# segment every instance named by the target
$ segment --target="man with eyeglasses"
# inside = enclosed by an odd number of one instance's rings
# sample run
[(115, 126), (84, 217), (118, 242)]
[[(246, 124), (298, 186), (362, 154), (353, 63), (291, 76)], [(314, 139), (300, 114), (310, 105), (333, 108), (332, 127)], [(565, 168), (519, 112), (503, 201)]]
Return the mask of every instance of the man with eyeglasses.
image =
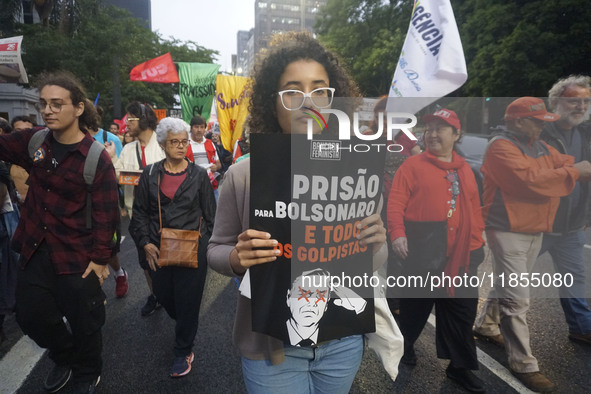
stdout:
[[(556, 386), (539, 371), (538, 363), (531, 351), (529, 330), (526, 319), (526, 314), (529, 307), (529, 287), (520, 285), (510, 287), (508, 278), (529, 275), (542, 245), (542, 233), (551, 231), (555, 213), (559, 204), (559, 198), (571, 193), (577, 181), (591, 178), (591, 164), (587, 161), (575, 163), (572, 157), (561, 153), (538, 139), (546, 122), (557, 122), (561, 116), (548, 112), (542, 99), (530, 97), (522, 97), (510, 103), (505, 112), (506, 128), (502, 130), (489, 142), (481, 170), (484, 176), (483, 211), (487, 241), (493, 255), (493, 269), (496, 275), (494, 285), (475, 324), (475, 334), (480, 338), (499, 344), (503, 343), (506, 350), (511, 371), (529, 389), (540, 392), (552, 391)], [(501, 282), (499, 275), (504, 275), (505, 281)]]
[[(47, 128), (45, 135), (39, 128), (0, 136), (0, 159), (19, 164), (30, 173), (30, 187), (12, 243), (21, 257), (16, 290), (16, 319), (23, 332), (40, 346), (49, 350), (48, 356), (55, 363), (45, 380), (45, 389), (52, 393), (61, 390), (72, 378), (74, 385), (72, 392), (96, 393), (102, 369), (102, 327), (105, 322), (105, 296), (101, 286), (109, 274), (108, 264), (115, 248), (113, 236), (119, 223), (117, 183), (113, 166), (108, 154), (102, 148), (98, 149), (88, 130), (97, 126), (97, 114), (79, 82), (70, 73), (59, 72), (39, 76), (40, 100), (37, 104)], [(88, 186), (85, 179), (86, 165), (93, 162), (94, 152), (97, 156), (92, 184)]]
[[(118, 158), (113, 145), (106, 147), (113, 161), (118, 176), (121, 171), (142, 171), (148, 165), (159, 161), (165, 158), (165, 154), (157, 140), (155, 131), (158, 121), (156, 115), (150, 106), (133, 100), (126, 108), (126, 122), (128, 133), (137, 139), (124, 146)], [(153, 292), (150, 270), (143, 247), (137, 247), (139, 263), (143, 270), (150, 293), (145, 304), (141, 309), (141, 316), (148, 316), (155, 312), (160, 306)], [(125, 206), (131, 218), (133, 214), (132, 210), (135, 190), (135, 185), (123, 184)]]
[[(554, 222), (552, 232), (544, 235), (542, 246), (540, 253), (549, 252), (553, 260), (555, 271), (563, 275), (571, 274), (573, 278), (573, 286), (562, 286), (559, 290), (560, 299), (568, 327), (570, 340), (591, 346), (591, 311), (585, 296), (585, 263), (583, 252), (586, 241), (585, 230), (591, 223), (591, 210), (589, 206), (591, 199), (591, 184), (587, 182), (577, 182), (575, 188), (568, 196), (562, 197)], [(591, 76), (574, 75), (556, 82), (549, 91), (549, 105), (561, 117), (557, 122), (545, 125), (541, 138), (560, 152), (574, 157), (576, 161), (587, 160), (591, 161), (591, 124), (586, 122), (591, 98)]]

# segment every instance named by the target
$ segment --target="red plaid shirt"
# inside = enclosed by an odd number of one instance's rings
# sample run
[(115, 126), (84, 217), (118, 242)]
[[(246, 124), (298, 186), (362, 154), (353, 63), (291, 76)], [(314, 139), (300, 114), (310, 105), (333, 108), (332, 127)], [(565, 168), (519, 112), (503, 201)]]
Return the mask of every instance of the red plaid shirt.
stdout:
[(112, 254), (114, 233), (119, 222), (118, 197), (117, 183), (111, 159), (105, 150), (101, 153), (91, 191), (92, 203), (92, 230), (86, 229), (86, 214), (87, 186), (83, 177), (83, 171), (85, 160), (93, 140), (89, 133), (56, 167), (51, 149), (52, 131), (48, 134), (40, 149), (43, 158), (33, 161), (28, 152), (28, 143), (33, 134), (41, 128), (37, 128), (21, 132), (0, 136), (0, 159), (19, 165), (30, 173), (30, 186), (24, 205), (21, 210), (21, 219), (13, 238), (13, 248), (23, 256), (23, 266), (28, 262), (43, 240), (49, 248), (53, 265), (58, 274), (84, 273), (90, 261), (105, 265)]

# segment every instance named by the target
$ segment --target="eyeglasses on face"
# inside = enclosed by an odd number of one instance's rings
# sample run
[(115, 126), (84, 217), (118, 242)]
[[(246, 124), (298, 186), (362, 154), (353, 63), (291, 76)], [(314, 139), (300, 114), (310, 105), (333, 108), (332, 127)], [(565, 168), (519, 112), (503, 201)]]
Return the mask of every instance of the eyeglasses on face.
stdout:
[(284, 108), (290, 111), (294, 111), (300, 109), (304, 104), (306, 98), (309, 98), (313, 106), (320, 108), (327, 108), (332, 104), (335, 88), (324, 87), (326, 88), (317, 88), (308, 93), (299, 90), (291, 89), (280, 91), (278, 93)]
[(125, 122), (128, 123), (134, 121), (138, 121), (141, 119), (139, 118), (130, 117), (126, 118)]
[(545, 123), (545, 121), (543, 120), (531, 117), (529, 117), (524, 119), (527, 119), (533, 123), (540, 127), (543, 127)]
[(178, 146), (184, 147), (188, 145), (189, 144), (189, 140), (187, 139), (180, 140), (176, 139), (167, 140), (169, 141), (167, 142), (173, 147), (180, 147)]
[(56, 101), (51, 101), (48, 103), (43, 100), (38, 101), (40, 102), (35, 103), (35, 108), (41, 113), (45, 113), (48, 106), (50, 110), (50, 111), (54, 113), (59, 113), (64, 105), (68, 105), (73, 103), (63, 103)]
[(446, 124), (442, 124), (433, 127), (429, 127), (424, 131), (424, 135), (431, 134), (443, 134), (447, 128), (451, 128), (452, 127)]
[(579, 105), (584, 106), (589, 106), (591, 102), (591, 98), (562, 98), (563, 102), (564, 102), (570, 106), (575, 106)]

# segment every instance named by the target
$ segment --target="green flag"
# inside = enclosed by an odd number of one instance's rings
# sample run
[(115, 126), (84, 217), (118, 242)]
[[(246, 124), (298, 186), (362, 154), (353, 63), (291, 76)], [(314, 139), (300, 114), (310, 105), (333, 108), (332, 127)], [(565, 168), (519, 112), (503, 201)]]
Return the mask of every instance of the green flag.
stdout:
[(187, 63), (179, 62), (179, 89), (183, 118), (188, 124), (194, 115), (202, 115), (206, 120), (209, 118), (216, 86), (216, 76), (221, 65), (197, 63)]

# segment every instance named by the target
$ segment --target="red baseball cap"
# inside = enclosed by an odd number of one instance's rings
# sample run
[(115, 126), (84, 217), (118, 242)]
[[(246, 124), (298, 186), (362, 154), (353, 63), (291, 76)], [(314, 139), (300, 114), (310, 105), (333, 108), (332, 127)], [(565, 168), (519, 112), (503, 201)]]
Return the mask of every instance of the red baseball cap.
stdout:
[(521, 97), (510, 103), (506, 109), (505, 116), (505, 120), (511, 120), (521, 118), (534, 118), (548, 122), (552, 122), (557, 121), (560, 117), (560, 115), (548, 112), (543, 100), (535, 97)]
[(461, 129), (460, 121), (457, 115), (454, 111), (445, 108), (440, 110), (439, 110), (432, 114), (423, 115), (422, 120), (423, 122), (427, 122), (435, 120), (441, 120), (459, 130)]

